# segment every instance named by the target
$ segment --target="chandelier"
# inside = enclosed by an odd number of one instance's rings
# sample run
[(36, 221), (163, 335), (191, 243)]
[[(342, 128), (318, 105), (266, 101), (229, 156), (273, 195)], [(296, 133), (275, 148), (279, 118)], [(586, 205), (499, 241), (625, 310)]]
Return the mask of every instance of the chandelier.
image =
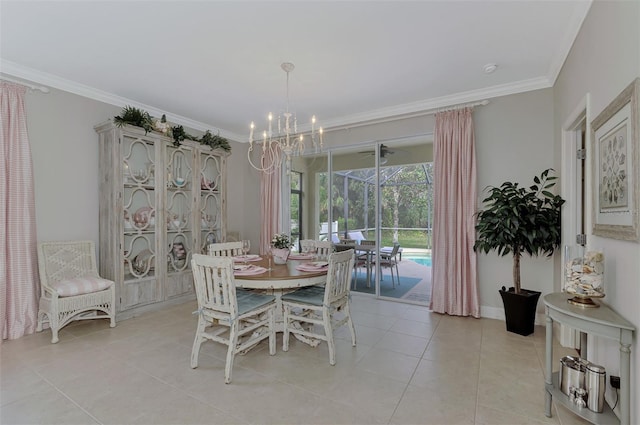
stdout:
[[(252, 159), (252, 154), (254, 147), (254, 134), (255, 124), (251, 121), (250, 128), (248, 159), (250, 165), (257, 170), (266, 173), (272, 173), (280, 169), (284, 159), (287, 173), (291, 170), (291, 157), (304, 153), (306, 140), (304, 134), (298, 132), (296, 116), (289, 109), (289, 75), (295, 68), (294, 64), (285, 61), (280, 67), (286, 72), (286, 91), (287, 99), (285, 112), (278, 116), (275, 124), (273, 113), (268, 113), (268, 130), (262, 131), (262, 140), (255, 140), (256, 144), (262, 144), (262, 151), (259, 164), (255, 164)], [(321, 150), (323, 146), (323, 131), (321, 127), (316, 132), (316, 119), (314, 114), (311, 119), (311, 129), (308, 137), (315, 151)]]

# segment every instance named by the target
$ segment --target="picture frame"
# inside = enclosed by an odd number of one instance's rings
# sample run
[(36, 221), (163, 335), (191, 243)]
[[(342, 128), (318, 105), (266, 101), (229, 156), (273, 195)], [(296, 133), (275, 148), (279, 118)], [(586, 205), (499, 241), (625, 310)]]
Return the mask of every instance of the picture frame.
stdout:
[(640, 200), (640, 121), (638, 96), (640, 91), (640, 77), (636, 79), (624, 89), (591, 123), (591, 134), (593, 158), (593, 234), (601, 237), (639, 242), (640, 238), (638, 220)]

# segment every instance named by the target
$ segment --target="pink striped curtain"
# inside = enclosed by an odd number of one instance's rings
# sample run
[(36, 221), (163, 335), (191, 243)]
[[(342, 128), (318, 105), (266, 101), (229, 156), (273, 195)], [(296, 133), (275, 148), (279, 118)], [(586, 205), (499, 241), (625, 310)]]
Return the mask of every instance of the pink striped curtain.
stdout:
[(24, 335), (33, 333), (36, 329), (39, 293), (39, 281), (37, 265), (37, 258), (34, 189), (31, 153), (28, 139), (24, 103), (25, 87), (0, 81), (0, 99), (1, 129), (0, 150), (2, 154), (0, 161), (0, 221), (2, 228), (0, 232), (0, 311), (2, 339), (16, 339)]
[[(280, 218), (281, 210), (281, 169), (279, 168), (269, 173), (263, 172), (261, 176), (261, 214), (262, 220), (260, 238), (260, 254), (264, 255), (269, 252), (271, 240), (276, 233), (280, 233), (281, 229), (281, 222)], [(268, 151), (263, 161), (269, 163), (272, 159)], [(279, 155), (279, 151), (274, 154)]]
[(473, 247), (475, 240), (475, 217), (477, 197), (475, 147), (472, 113), (471, 107), (437, 113), (434, 136), (434, 193), (432, 269), (432, 286), (430, 307), (433, 311), (452, 315), (480, 317), (479, 299), (477, 285), (477, 274), (476, 257)]

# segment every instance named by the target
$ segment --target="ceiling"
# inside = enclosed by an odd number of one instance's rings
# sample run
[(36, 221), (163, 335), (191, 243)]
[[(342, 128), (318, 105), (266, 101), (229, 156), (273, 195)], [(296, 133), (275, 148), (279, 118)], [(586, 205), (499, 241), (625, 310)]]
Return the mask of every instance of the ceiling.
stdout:
[[(165, 112), (169, 121), (201, 130), (209, 129), (233, 140), (247, 141), (250, 121), (255, 121), (260, 134), (269, 111), (276, 114), (286, 109), (286, 74), (280, 67), (282, 62), (293, 62), (297, 68), (290, 74), (290, 109), (297, 114), (300, 130), (314, 113), (324, 128), (342, 128), (398, 117), (417, 115), (436, 108), (552, 86), (590, 6), (591, 0), (563, 1), (516, 0), (510, 1), (187, 1), (0, 1), (0, 73), (118, 105), (138, 106), (157, 116)], [(499, 65), (496, 71), (487, 75), (482, 68), (491, 62)]]

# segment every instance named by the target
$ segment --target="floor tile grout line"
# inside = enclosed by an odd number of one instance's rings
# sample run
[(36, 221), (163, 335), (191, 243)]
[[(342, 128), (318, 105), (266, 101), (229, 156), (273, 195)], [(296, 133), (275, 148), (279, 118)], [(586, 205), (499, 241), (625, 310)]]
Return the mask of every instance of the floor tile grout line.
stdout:
[(44, 381), (49, 385), (56, 391), (61, 395), (86, 414), (94, 420), (97, 424), (104, 425), (104, 422), (100, 421), (96, 417), (83, 407), (70, 396), (65, 392), (54, 384), (47, 378), (37, 371), (33, 371)]

